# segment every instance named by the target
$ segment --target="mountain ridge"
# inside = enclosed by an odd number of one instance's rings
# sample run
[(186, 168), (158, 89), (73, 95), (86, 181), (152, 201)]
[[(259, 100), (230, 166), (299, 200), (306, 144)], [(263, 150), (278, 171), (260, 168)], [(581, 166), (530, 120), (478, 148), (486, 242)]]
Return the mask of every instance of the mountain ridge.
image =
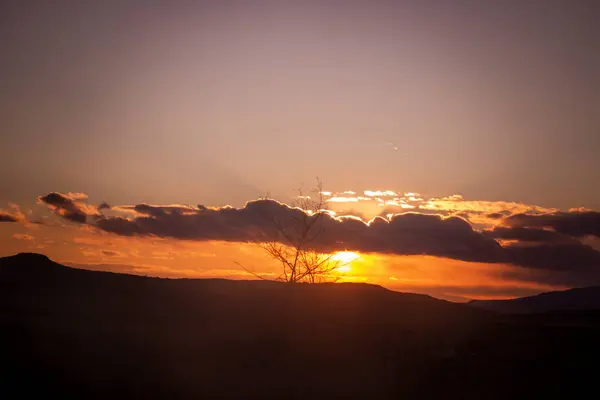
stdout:
[(545, 292), (536, 295), (506, 300), (473, 300), (466, 304), (475, 307), (508, 314), (527, 314), (545, 312), (570, 311), (577, 311), (600, 310), (600, 286), (591, 286), (555, 291)]

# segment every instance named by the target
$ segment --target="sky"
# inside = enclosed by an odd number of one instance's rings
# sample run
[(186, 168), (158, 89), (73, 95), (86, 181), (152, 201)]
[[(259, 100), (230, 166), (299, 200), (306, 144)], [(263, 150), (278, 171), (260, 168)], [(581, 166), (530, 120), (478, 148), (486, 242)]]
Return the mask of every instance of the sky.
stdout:
[[(266, 270), (269, 261), (244, 244), (247, 236), (212, 233), (227, 204), (249, 215), (247, 203), (267, 194), (282, 207), (292, 202), (298, 188), (311, 189), (317, 176), (323, 180), (329, 207), (345, 222), (353, 215), (364, 223), (365, 235), (396, 244), (387, 247), (355, 239), (349, 249), (360, 254), (347, 277), (401, 290), (416, 290), (448, 298), (507, 297), (597, 282), (600, 196), (600, 113), (600, 49), (599, 4), (594, 1), (262, 1), (115, 1), (92, 2), (60, 1), (3, 1), (0, 5), (1, 54), (0, 141), (0, 251), (0, 256), (22, 251), (39, 251), (72, 265), (173, 277), (190, 276), (244, 277), (232, 258), (251, 260)], [(501, 249), (501, 256), (482, 256), (439, 249), (437, 228), (428, 236), (426, 226), (463, 220), (476, 236), (494, 241)], [(402, 233), (373, 233), (367, 223), (379, 215), (391, 225), (412, 219)], [(194, 223), (157, 213), (168, 205), (191, 205)], [(110, 218), (122, 218), (138, 227), (123, 233)], [(154, 213), (126, 212), (127, 206), (150, 205)], [(393, 214), (419, 213), (417, 220)], [(397, 244), (414, 241), (421, 237), (419, 246)], [(244, 224), (227, 216), (227, 224)], [(151, 218), (156, 224), (137, 226)], [(103, 201), (112, 207), (99, 209)]]

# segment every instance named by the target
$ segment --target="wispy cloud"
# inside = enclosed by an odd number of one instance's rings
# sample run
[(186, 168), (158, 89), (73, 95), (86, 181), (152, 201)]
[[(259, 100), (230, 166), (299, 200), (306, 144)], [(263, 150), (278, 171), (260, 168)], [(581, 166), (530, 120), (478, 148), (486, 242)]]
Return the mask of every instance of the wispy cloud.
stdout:
[(13, 234), (12, 236), (14, 239), (28, 241), (33, 241), (34, 239), (34, 237), (30, 235), (26, 234)]

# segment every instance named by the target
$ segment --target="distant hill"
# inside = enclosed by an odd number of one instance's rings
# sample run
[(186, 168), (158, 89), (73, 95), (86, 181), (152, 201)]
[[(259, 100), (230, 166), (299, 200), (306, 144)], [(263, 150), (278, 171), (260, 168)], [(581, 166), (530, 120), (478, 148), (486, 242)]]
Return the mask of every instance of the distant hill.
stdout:
[[(104, 302), (123, 301), (143, 302), (148, 312), (155, 312), (150, 306), (164, 307), (168, 304), (185, 308), (208, 307), (221, 307), (223, 303), (197, 302), (207, 296), (214, 296), (224, 302), (243, 300), (243, 305), (269, 297), (267, 304), (253, 304), (259, 309), (281, 307), (281, 301), (290, 302), (288, 313), (298, 315), (306, 313), (326, 312), (330, 306), (333, 312), (356, 313), (365, 305), (372, 307), (378, 306), (387, 307), (377, 312), (387, 312), (389, 306), (397, 307), (395, 312), (405, 312), (402, 322), (440, 323), (440, 315), (447, 315), (443, 319), (462, 317), (480, 317), (488, 314), (473, 310), (463, 305), (433, 298), (427, 295), (390, 291), (380, 286), (362, 283), (302, 284), (290, 285), (278, 282), (254, 280), (202, 279), (178, 279), (160, 278), (81, 269), (61, 265), (40, 254), (32, 253), (21, 253), (14, 256), (0, 258), (0, 283), (7, 294), (12, 291), (34, 292), (31, 301), (44, 295), (51, 295), (44, 300), (54, 300), (61, 296), (78, 296), (79, 304), (96, 294), (100, 297), (93, 299), (94, 306), (100, 306), (100, 298)], [(158, 295), (165, 296), (161, 301), (156, 300)], [(418, 307), (419, 313), (413, 313), (414, 307)], [(123, 306), (131, 303), (119, 303)], [(177, 303), (166, 303), (171, 300)], [(273, 313), (281, 311), (273, 309)], [(338, 303), (342, 300), (348, 303)]]
[(549, 312), (580, 311), (588, 311), (595, 310), (600, 311), (600, 287), (593, 287), (577, 288), (568, 290), (548, 292), (532, 296), (508, 300), (479, 300), (470, 302), (469, 305), (483, 309), (510, 314), (540, 313)]
[(220, 279), (164, 279), (69, 268), (38, 254), (21, 254), (0, 259), (0, 341), (1, 345), (0, 392), (3, 398), (26, 398), (39, 394), (70, 398), (203, 398), (230, 399), (249, 398), (272, 399), (392, 399), (403, 398), (492, 399), (571, 395), (595, 386), (595, 370), (578, 370), (574, 365), (587, 365), (600, 357), (595, 348), (600, 326), (595, 320), (583, 329), (548, 329), (543, 321), (514, 320), (489, 311), (419, 295), (394, 292), (378, 286), (363, 284), (288, 284), (260, 281), (232, 281)]

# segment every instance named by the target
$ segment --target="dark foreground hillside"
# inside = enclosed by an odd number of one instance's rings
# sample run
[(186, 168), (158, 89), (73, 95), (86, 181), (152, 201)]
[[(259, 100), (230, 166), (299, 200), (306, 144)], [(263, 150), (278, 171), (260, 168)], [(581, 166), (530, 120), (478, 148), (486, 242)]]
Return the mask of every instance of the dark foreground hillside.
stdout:
[(528, 319), (509, 317), (420, 295), (395, 293), (376, 286), (353, 284), (291, 286), (269, 282), (210, 280), (172, 280), (87, 271), (63, 267), (42, 256), (29, 254), (0, 259), (0, 333), (2, 341), (0, 388), (2, 398), (23, 398), (34, 394), (78, 398), (271, 398), (283, 399), (386, 398), (538, 398), (547, 395), (572, 396), (594, 387), (590, 384), (600, 352), (597, 343), (600, 325), (598, 316), (585, 314), (574, 317), (586, 323), (566, 326), (547, 322), (544, 316)]

